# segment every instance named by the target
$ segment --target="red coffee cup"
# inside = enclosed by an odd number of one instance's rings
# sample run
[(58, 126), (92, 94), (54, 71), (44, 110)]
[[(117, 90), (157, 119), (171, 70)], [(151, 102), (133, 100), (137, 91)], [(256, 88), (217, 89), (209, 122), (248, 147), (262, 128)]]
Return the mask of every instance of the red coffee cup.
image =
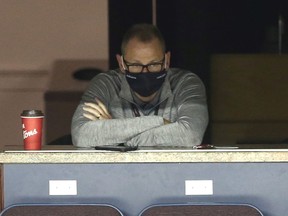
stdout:
[(39, 110), (24, 110), (21, 114), (22, 123), (22, 127), (24, 144), (24, 149), (27, 150), (41, 150), (42, 140), (42, 131), (44, 114)]

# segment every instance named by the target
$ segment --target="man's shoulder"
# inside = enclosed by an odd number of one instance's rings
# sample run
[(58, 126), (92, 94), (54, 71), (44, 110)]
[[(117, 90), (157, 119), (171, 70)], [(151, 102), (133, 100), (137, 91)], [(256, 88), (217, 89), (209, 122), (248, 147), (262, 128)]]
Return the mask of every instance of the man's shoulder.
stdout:
[(178, 81), (184, 79), (186, 79), (190, 77), (191, 78), (199, 79), (199, 78), (196, 74), (191, 71), (185, 69), (175, 68), (170, 68), (168, 73), (169, 73), (170, 82), (171, 81)]

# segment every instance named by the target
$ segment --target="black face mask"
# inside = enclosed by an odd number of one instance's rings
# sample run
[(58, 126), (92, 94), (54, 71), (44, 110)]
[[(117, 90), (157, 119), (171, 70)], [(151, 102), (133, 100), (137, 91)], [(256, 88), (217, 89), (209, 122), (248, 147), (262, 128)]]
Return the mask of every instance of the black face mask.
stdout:
[(159, 72), (131, 73), (126, 70), (125, 73), (126, 79), (131, 89), (135, 92), (144, 97), (150, 96), (161, 88), (163, 83), (164, 83), (167, 73), (166, 69)]

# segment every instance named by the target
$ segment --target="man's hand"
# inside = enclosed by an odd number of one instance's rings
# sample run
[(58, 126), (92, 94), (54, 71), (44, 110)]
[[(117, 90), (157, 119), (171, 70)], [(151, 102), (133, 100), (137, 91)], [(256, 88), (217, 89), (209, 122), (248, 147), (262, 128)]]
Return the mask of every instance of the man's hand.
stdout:
[(85, 117), (91, 120), (99, 120), (108, 119), (112, 119), (112, 118), (104, 104), (100, 101), (101, 100), (96, 99), (97, 104), (95, 103), (84, 103), (84, 105), (83, 110), (85, 111), (84, 116)]
[(168, 120), (164, 118), (163, 117), (164, 125), (169, 124), (172, 122)]

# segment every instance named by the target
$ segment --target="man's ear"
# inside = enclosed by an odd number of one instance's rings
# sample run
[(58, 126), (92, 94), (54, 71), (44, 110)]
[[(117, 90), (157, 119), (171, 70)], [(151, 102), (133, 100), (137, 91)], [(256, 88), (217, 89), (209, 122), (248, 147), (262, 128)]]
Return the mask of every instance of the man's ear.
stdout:
[(124, 73), (124, 68), (122, 56), (120, 54), (116, 54), (116, 58), (118, 62), (119, 68), (121, 71), (122, 72)]
[(170, 66), (170, 64), (171, 52), (169, 51), (165, 53), (165, 69), (168, 69)]

